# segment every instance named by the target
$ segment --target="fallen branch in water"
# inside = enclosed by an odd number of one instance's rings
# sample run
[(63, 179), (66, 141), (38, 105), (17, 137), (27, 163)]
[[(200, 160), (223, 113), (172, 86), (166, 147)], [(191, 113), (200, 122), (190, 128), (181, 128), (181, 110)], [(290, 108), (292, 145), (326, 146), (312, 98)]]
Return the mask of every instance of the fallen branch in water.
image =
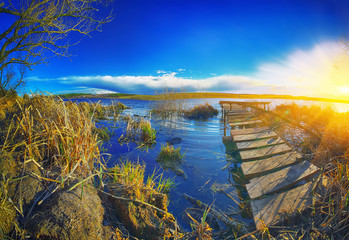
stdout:
[[(237, 230), (243, 234), (248, 234), (248, 231), (245, 225), (236, 221), (233, 221), (228, 217), (211, 207), (210, 212), (210, 213), (218, 219), (223, 223), (229, 228), (235, 230)], [(195, 205), (202, 209), (207, 209), (209, 206), (206, 204), (201, 202), (201, 201), (194, 198), (186, 194), (184, 194), (184, 197), (194, 205)]]

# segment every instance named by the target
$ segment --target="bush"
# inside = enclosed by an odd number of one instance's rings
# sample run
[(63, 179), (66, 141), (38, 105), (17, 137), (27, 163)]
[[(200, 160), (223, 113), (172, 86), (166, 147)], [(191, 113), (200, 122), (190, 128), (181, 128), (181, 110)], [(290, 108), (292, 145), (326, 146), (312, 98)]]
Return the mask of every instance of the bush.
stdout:
[(190, 110), (185, 112), (184, 115), (186, 118), (191, 119), (207, 119), (210, 117), (212, 117), (218, 115), (218, 110), (212, 107), (210, 104), (207, 103), (205, 104), (195, 106)]

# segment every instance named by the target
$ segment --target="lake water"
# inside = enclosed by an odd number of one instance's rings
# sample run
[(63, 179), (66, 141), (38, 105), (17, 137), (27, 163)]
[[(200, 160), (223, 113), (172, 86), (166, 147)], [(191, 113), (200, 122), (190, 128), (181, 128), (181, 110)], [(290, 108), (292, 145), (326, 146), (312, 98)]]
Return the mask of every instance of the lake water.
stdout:
[[(189, 201), (183, 197), (183, 194), (187, 194), (209, 205), (214, 203), (215, 208), (220, 210), (227, 214), (232, 214), (239, 211), (240, 198), (245, 196), (239, 191), (240, 187), (234, 181), (234, 173), (239, 165), (238, 163), (234, 163), (234, 158), (227, 149), (232, 146), (226, 146), (223, 142), (224, 127), (221, 118), (221, 109), (218, 103), (221, 100), (226, 100), (235, 101), (235, 99), (195, 99), (190, 101), (189, 105), (194, 105), (207, 102), (220, 111), (218, 116), (205, 120), (190, 120), (181, 118), (170, 120), (164, 120), (151, 117), (152, 126), (156, 129), (156, 144), (153, 149), (143, 150), (137, 147), (135, 143), (121, 146), (118, 142), (118, 139), (125, 129), (126, 124), (122, 121), (115, 123), (112, 121), (100, 121), (97, 125), (107, 126), (115, 132), (110, 141), (104, 144), (105, 152), (111, 154), (108, 166), (110, 167), (117, 163), (122, 159), (146, 164), (146, 175), (153, 173), (154, 169), (159, 169), (161, 173), (163, 170), (156, 160), (162, 145), (176, 137), (177, 141), (174, 147), (180, 147), (182, 153), (185, 153), (184, 162), (181, 167), (187, 177), (178, 176), (170, 170), (165, 170), (164, 175), (171, 178), (175, 178), (176, 187), (170, 193), (170, 203), (168, 209), (176, 218), (178, 222), (183, 229), (189, 230), (190, 228), (186, 220), (185, 209), (193, 207)], [(132, 108), (124, 111), (122, 115), (139, 115), (149, 118), (153, 102), (149, 101), (122, 99), (117, 101), (119, 101)], [(304, 101), (276, 100), (269, 100), (272, 102), (271, 107), (284, 103), (294, 102), (301, 105), (312, 103)], [(243, 214), (234, 215), (234, 218), (238, 219), (247, 223), (252, 223), (251, 216), (244, 211)], [(87, 101), (96, 102), (101, 101), (102, 104), (107, 105), (117, 100), (105, 99), (76, 99), (76, 101)], [(339, 111), (348, 111), (349, 108), (347, 104), (332, 104), (333, 107)], [(224, 193), (216, 190), (219, 188), (223, 189)], [(245, 101), (245, 99), (239, 99), (236, 101)], [(267, 98), (260, 101), (269, 101)], [(317, 105), (322, 103), (315, 102)], [(249, 99), (248, 101), (256, 101)]]

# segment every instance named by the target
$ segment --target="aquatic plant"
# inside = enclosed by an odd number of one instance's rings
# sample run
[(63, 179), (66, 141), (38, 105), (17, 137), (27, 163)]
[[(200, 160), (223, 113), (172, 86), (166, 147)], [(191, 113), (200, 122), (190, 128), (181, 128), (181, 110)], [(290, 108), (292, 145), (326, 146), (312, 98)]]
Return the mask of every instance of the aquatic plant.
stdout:
[(187, 111), (184, 112), (184, 116), (189, 119), (207, 119), (210, 117), (212, 117), (218, 115), (218, 110), (212, 107), (210, 104), (206, 103), (207, 104), (203, 104), (195, 106), (191, 109)]
[(178, 175), (181, 176), (185, 176), (184, 172), (183, 171), (180, 167), (182, 163), (183, 158), (185, 154), (186, 153), (182, 154), (181, 153), (180, 147), (176, 148), (175, 149), (172, 145), (166, 144), (167, 145), (162, 144), (161, 149), (156, 160), (164, 169), (169, 169), (173, 171)]
[(160, 154), (159, 152), (158, 159), (159, 161), (168, 162), (181, 162), (185, 154), (181, 154), (180, 147), (176, 148), (174, 148), (174, 146), (167, 144), (162, 144)]
[(126, 132), (120, 136), (119, 141), (122, 144), (126, 142), (133, 141), (137, 143), (140, 147), (146, 146), (147, 147), (151, 147), (155, 145), (156, 141), (156, 129), (152, 128), (150, 120), (147, 120), (141, 117), (133, 116), (135, 117), (128, 116), (124, 118), (126, 122), (127, 120)]
[(192, 231), (190, 235), (195, 238), (201, 240), (211, 240), (212, 238), (212, 230), (213, 230), (206, 221), (206, 219), (212, 205), (210, 207), (206, 208), (201, 219), (201, 222), (199, 222), (188, 213), (187, 214), (188, 216), (192, 221), (191, 225)]

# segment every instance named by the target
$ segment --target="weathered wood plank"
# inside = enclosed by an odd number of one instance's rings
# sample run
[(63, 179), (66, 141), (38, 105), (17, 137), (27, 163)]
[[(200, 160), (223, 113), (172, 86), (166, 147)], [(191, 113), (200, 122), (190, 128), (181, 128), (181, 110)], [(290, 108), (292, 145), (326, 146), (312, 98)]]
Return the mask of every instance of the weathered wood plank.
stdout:
[(281, 220), (284, 212), (293, 212), (296, 210), (302, 211), (306, 207), (312, 205), (312, 192), (314, 185), (310, 182), (289, 191), (272, 196), (263, 199), (257, 200), (252, 200), (251, 203), (252, 210), (257, 229), (261, 230), (263, 227), (261, 220), (268, 226), (275, 224)]
[(283, 168), (296, 163), (297, 162), (301, 160), (302, 156), (302, 155), (297, 152), (293, 151), (294, 152), (291, 152), (279, 155), (265, 159), (259, 160), (254, 161), (244, 162), (241, 164), (241, 168), (246, 178), (250, 178), (267, 172), (273, 170), (277, 170), (281, 168)]
[[(271, 131), (265, 131), (263, 132), (256, 133), (241, 135), (233, 135), (233, 140), (236, 142), (246, 141), (258, 139), (269, 138), (275, 137), (278, 135), (275, 132)], [(248, 130), (246, 129), (241, 129), (244, 130)]]
[(256, 178), (250, 179), (250, 183), (246, 184), (246, 188), (248, 192), (251, 199), (257, 198), (267, 194), (271, 194), (288, 188), (305, 179), (313, 175), (318, 172), (319, 168), (307, 161), (303, 161), (305, 162), (298, 163), (294, 165), (278, 171)]
[(256, 128), (239, 129), (232, 129), (230, 133), (231, 136), (240, 135), (252, 134), (256, 133), (272, 131), (267, 127), (258, 127)]
[(251, 115), (251, 112), (250, 112), (246, 110), (237, 110), (233, 111), (229, 111), (227, 114), (228, 117), (232, 116), (241, 115)]
[(279, 144), (284, 143), (284, 139), (283, 141), (280, 137), (275, 137), (271, 138), (268, 138), (256, 140), (250, 141), (245, 141), (236, 143), (238, 151), (239, 150), (246, 150), (258, 148), (275, 145)]
[(235, 117), (228, 117), (228, 122), (236, 122), (241, 121), (239, 122), (243, 121), (254, 120), (258, 120), (257, 118), (251, 115), (239, 115)]
[(229, 123), (229, 126), (232, 127), (242, 126), (251, 125), (262, 123), (262, 121), (260, 120), (253, 120), (251, 121), (238, 122), (234, 123)]
[(276, 145), (269, 147), (252, 150), (240, 151), (240, 155), (242, 160), (244, 161), (257, 159), (259, 158), (266, 157), (278, 154), (287, 152), (292, 151), (292, 148), (287, 145), (288, 144), (282, 143), (284, 144)]

